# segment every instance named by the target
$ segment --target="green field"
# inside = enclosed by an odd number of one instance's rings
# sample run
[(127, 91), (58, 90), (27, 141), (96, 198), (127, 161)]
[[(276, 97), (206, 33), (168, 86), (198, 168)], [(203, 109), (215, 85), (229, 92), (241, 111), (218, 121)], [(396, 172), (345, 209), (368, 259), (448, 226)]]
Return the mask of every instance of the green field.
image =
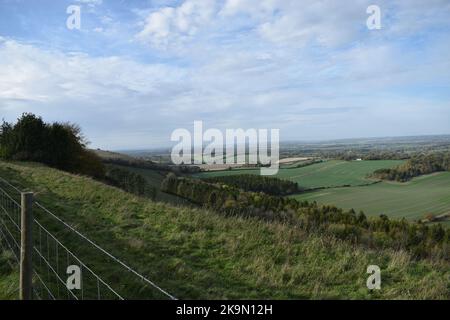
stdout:
[(441, 214), (450, 212), (450, 172), (443, 172), (416, 178), (407, 183), (389, 182), (382, 182), (368, 186), (364, 186), (344, 188), (336, 188), (326, 189), (294, 196), (298, 200), (316, 201), (321, 204), (332, 204), (344, 208), (353, 208), (356, 210), (362, 210), (369, 215), (374, 215), (385, 214), (391, 217), (405, 217), (409, 219), (423, 218), (426, 213)]
[[(286, 179), (296, 182), (303, 188), (335, 187), (347, 185), (352, 186), (364, 185), (374, 182), (366, 177), (377, 169), (394, 167), (404, 162), (402, 160), (381, 160), (359, 161), (351, 161), (331, 160), (299, 168), (295, 168), (289, 169), (285, 168), (281, 168), (276, 176), (277, 178)], [(247, 174), (260, 174), (260, 169), (235, 169), (237, 170), (217, 171), (205, 172), (195, 175), (199, 177), (211, 177), (228, 175)]]
[[(400, 218), (404, 217), (411, 220), (422, 219), (426, 214), (431, 213), (437, 215), (450, 212), (450, 173), (440, 173), (416, 178), (407, 183), (387, 182), (377, 182), (366, 177), (376, 169), (395, 167), (404, 161), (392, 160), (349, 161), (331, 160), (299, 168), (281, 169), (276, 177), (297, 182), (303, 188), (325, 188), (323, 189), (292, 196), (299, 200), (316, 201), (320, 204), (334, 205), (341, 208), (348, 209), (362, 210), (368, 215), (376, 215), (385, 214), (391, 217)], [(241, 174), (260, 174), (258, 169), (243, 169), (202, 173), (196, 176), (205, 177)], [(444, 225), (449, 225), (447, 220)]]

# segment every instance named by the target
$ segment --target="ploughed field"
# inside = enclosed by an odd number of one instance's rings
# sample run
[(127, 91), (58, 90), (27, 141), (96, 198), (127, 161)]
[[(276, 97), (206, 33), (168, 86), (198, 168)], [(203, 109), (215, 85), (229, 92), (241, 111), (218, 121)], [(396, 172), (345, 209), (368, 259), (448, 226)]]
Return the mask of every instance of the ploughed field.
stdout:
[[(299, 186), (308, 189), (314, 188), (348, 186), (354, 186), (367, 185), (376, 181), (366, 177), (374, 171), (383, 168), (389, 168), (394, 167), (404, 162), (400, 160), (384, 160), (352, 161), (330, 160), (298, 168), (280, 168), (278, 174), (274, 177), (290, 180), (298, 183)], [(234, 170), (205, 172), (195, 175), (201, 178), (222, 176), (226, 175), (249, 174), (260, 174), (260, 169), (236, 169)]]
[(410, 181), (405, 183), (393, 182), (382, 182), (367, 186), (363, 186), (343, 188), (332, 188), (309, 192), (293, 196), (299, 200), (316, 201), (321, 204), (332, 204), (344, 208), (353, 208), (356, 210), (362, 210), (368, 215), (374, 215), (385, 214), (391, 217), (399, 218), (403, 217), (414, 220), (422, 218), (429, 213), (436, 215), (444, 214), (450, 212), (450, 172), (442, 172), (415, 178)]

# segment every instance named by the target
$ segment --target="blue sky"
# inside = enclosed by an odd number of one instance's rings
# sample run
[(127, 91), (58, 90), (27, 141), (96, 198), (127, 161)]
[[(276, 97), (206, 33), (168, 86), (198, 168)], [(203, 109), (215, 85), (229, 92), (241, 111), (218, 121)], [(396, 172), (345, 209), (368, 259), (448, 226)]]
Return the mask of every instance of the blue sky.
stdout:
[[(225, 128), (279, 128), (281, 140), (308, 140), (450, 133), (450, 2), (446, 0), (406, 0), (402, 1), (230, 0), (129, 1), (113, 0), (0, 0), (0, 109), (2, 118), (12, 122), (23, 112), (34, 112), (48, 121), (70, 121), (80, 124), (92, 147), (111, 149), (151, 148), (169, 145), (171, 132), (178, 128), (192, 129), (193, 120), (204, 120), (204, 127)], [(381, 30), (369, 30), (366, 26), (367, 6), (377, 4), (381, 10)], [(69, 30), (66, 26), (68, 5), (78, 5), (81, 9), (81, 30)]]

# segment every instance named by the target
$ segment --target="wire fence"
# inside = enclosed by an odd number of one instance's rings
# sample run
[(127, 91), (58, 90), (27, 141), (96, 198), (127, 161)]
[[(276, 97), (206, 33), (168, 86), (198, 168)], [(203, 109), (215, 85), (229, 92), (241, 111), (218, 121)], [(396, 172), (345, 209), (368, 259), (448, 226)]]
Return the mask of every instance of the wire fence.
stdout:
[[(169, 299), (176, 300), (176, 298), (154, 282), (77, 230), (54, 213), (38, 202), (34, 200), (33, 211), (32, 237), (33, 241), (32, 249), (33, 273), (33, 299), (70, 300), (121, 300), (133, 298)], [(12, 253), (14, 263), (20, 264), (21, 238), (21, 190), (4, 179), (0, 177), (0, 242), (4, 248)]]

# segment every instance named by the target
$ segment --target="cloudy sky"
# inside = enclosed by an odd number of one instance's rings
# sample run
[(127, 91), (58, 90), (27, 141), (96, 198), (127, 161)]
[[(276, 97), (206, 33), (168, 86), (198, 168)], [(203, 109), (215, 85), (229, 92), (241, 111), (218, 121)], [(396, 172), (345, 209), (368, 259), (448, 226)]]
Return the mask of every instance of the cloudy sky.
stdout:
[[(279, 128), (281, 140), (306, 140), (450, 133), (450, 0), (365, 1), (297, 0), (141, 0), (0, 0), (0, 117), (12, 122), (24, 111), (40, 115), (47, 121), (69, 121), (79, 123), (94, 147), (109, 149), (149, 148), (169, 145), (171, 132), (178, 127), (192, 129), (194, 120), (202, 120), (207, 128)], [(369, 30), (366, 25), (368, 5), (377, 4), (381, 10), (381, 30)], [(81, 29), (67, 29), (67, 8), (70, 4), (81, 7)]]

